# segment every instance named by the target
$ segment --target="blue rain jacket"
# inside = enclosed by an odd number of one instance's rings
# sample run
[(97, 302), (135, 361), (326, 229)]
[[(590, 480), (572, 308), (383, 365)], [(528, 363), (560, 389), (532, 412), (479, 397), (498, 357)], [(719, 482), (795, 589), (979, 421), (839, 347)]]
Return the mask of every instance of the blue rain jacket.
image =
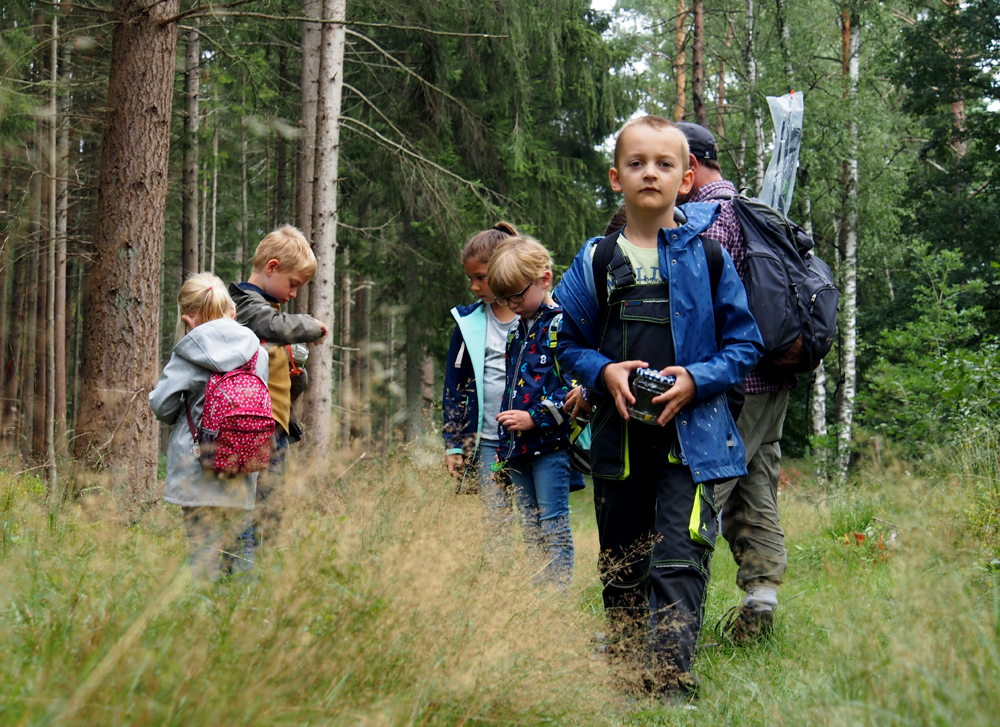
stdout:
[[(676, 365), (686, 368), (697, 385), (697, 397), (673, 418), (684, 461), (690, 468), (695, 482), (729, 479), (746, 474), (745, 451), (726, 401), (725, 392), (742, 381), (764, 353), (759, 328), (749, 311), (745, 290), (728, 254), (723, 251), (725, 263), (714, 301), (704, 250), (699, 234), (711, 226), (719, 213), (719, 203), (694, 203), (682, 206), (689, 220), (682, 226), (660, 230), (658, 246), (661, 274), (669, 281), (671, 326)], [(613, 361), (599, 352), (600, 317), (593, 272), (593, 247), (602, 238), (592, 238), (585, 243), (555, 291), (565, 313), (558, 340), (558, 356), (562, 370), (571, 372), (585, 387), (604, 395), (603, 368)], [(721, 346), (717, 342), (717, 329)]]

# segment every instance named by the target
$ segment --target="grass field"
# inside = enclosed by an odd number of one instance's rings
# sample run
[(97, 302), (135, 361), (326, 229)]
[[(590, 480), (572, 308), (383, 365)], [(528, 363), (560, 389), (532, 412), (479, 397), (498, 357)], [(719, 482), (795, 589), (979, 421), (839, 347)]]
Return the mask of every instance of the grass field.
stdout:
[(790, 561), (772, 640), (746, 649), (718, 644), (712, 626), (739, 599), (732, 560), (722, 542), (715, 558), (701, 648), (696, 665), (704, 690), (696, 711), (623, 703), (609, 690), (605, 665), (594, 651), (593, 634), (603, 628), (596, 568), (597, 541), (590, 488), (572, 498), (577, 557), (573, 591), (567, 595), (531, 585), (537, 566), (516, 545), (484, 544), (476, 498), (456, 495), (440, 471), (397, 461), (361, 463), (337, 483), (304, 477), (292, 484), (298, 495), (278, 544), (261, 555), (259, 580), (198, 589), (185, 567), (186, 545), (177, 510), (157, 506), (133, 527), (116, 521), (114, 504), (97, 492), (52, 514), (36, 479), (0, 476), (0, 724), (12, 724), (607, 725), (996, 725), (1000, 714), (1000, 593), (997, 527), (1000, 511), (993, 449), (950, 458), (916, 476), (899, 465), (867, 466), (855, 486), (833, 492), (792, 467), (780, 499)]

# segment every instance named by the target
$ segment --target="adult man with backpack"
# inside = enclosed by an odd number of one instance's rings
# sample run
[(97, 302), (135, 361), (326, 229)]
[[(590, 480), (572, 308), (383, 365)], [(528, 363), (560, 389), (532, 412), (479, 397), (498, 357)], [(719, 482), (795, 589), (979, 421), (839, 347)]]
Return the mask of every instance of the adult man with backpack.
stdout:
[[(745, 380), (745, 402), (736, 425), (746, 448), (747, 475), (715, 486), (716, 505), (722, 510), (722, 531), (738, 564), (737, 585), (747, 593), (741, 605), (730, 610), (722, 625), (725, 634), (736, 643), (747, 643), (768, 635), (773, 627), (773, 612), (777, 604), (777, 588), (781, 584), (787, 561), (783, 533), (777, 509), (777, 487), (781, 459), (780, 442), (790, 391), (798, 384), (796, 375), (759, 364)], [(723, 178), (717, 159), (718, 149), (713, 135), (702, 126), (691, 123), (678, 123), (688, 140), (690, 149), (689, 164), (694, 173), (694, 183), (690, 193), (678, 202), (716, 202), (722, 206), (717, 221), (703, 233), (703, 237), (716, 239), (729, 252), (741, 280), (745, 275), (747, 245), (731, 198), (738, 195), (734, 185)]]

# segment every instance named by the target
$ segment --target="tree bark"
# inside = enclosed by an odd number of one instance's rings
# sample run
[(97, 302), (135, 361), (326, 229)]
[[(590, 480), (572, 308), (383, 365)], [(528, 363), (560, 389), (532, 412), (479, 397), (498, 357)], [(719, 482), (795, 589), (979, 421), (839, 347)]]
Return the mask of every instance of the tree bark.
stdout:
[(747, 0), (746, 11), (746, 65), (748, 73), (749, 86), (748, 91), (748, 102), (751, 106), (755, 149), (755, 193), (759, 193), (762, 187), (765, 173), (765, 166), (764, 162), (765, 150), (761, 109), (756, 99), (758, 95), (757, 88), (758, 79), (754, 29), (755, 17), (754, 0)]
[(180, 0), (118, 0), (115, 7), (106, 121), (93, 240), (94, 255), (88, 284), (81, 399), (74, 451), (86, 465), (110, 474), (109, 481), (121, 497), (121, 505), (133, 515), (151, 500), (156, 481), (158, 426), (145, 400), (158, 379), (160, 302), (160, 270), (166, 201), (175, 56), (178, 32), (177, 23), (160, 24), (178, 13)]
[[(716, 129), (717, 135), (720, 139), (725, 136), (726, 86), (726, 72), (725, 55), (720, 55), (719, 63), (718, 82)], [(727, 28), (725, 40), (725, 45), (727, 50), (731, 47), (734, 33), (731, 19), (727, 12)]]
[(57, 167), (57, 229), (55, 271), (55, 302), (54, 323), (55, 345), (55, 412), (55, 446), (57, 455), (64, 456), (66, 447), (68, 377), (67, 344), (67, 280), (68, 246), (69, 194), (68, 188), (69, 168), (69, 117), (71, 98), (69, 88), (70, 76), (71, 44), (63, 43), (61, 51), (61, 94), (59, 98), (59, 115), (60, 121), (57, 151), (58, 162)]
[[(317, 268), (310, 295), (312, 314), (332, 329), (335, 324), (338, 180), (340, 115), (342, 101), (345, 28), (342, 24), (326, 23), (322, 29), (320, 78), (316, 125), (315, 174), (313, 190), (313, 239)], [(325, 347), (308, 359), (311, 391), (307, 404), (310, 423), (314, 433), (311, 441), (317, 452), (324, 452), (331, 440), (332, 429), (331, 412), (333, 375), (332, 347)], [(346, 0), (323, 0), (323, 17), (329, 19), (345, 19)]]
[[(289, 218), (286, 213), (287, 181), (287, 142), (282, 126), (276, 130), (275, 147), (275, 182), (274, 211), (275, 227), (286, 224)], [(287, 75), (287, 50), (283, 45), (278, 48), (279, 68), (278, 87), (286, 98), (292, 91), (288, 88)]]
[(693, 0), (694, 25), (692, 55), (692, 92), (693, 108), (697, 123), (707, 128), (708, 124), (704, 90), (704, 64), (703, 60), (704, 42), (704, 0)]
[[(249, 211), (248, 206), (248, 163), (247, 159), (248, 145), (248, 119), (244, 116), (241, 125), (240, 163), (241, 195), (241, 208), (240, 241), (236, 257), (237, 268), (239, 272), (239, 280), (246, 280), (245, 267), (245, 262), (248, 252)], [(245, 98), (243, 104), (245, 108)]]
[(775, 0), (776, 4), (776, 19), (779, 41), (780, 46), (784, 63), (784, 68), (790, 90), (794, 90), (796, 85), (792, 60), (789, 25), (788, 24), (786, 14), (787, 8), (784, 0)]
[(49, 166), (48, 221), (48, 244), (46, 250), (46, 265), (47, 269), (46, 292), (45, 359), (46, 371), (44, 453), (50, 493), (54, 501), (59, 495), (58, 474), (55, 456), (55, 435), (56, 361), (55, 338), (56, 277), (58, 229), (58, 192), (57, 188), (58, 168), (58, 126), (59, 122), (58, 103), (58, 15), (53, 13), (50, 61), (50, 95), (51, 117), (48, 124), (48, 142), (47, 147)]
[[(299, 152), (296, 198), (297, 211), (296, 222), (306, 239), (313, 243), (313, 193), (315, 173), (316, 132), (320, 66), (320, 45), (322, 37), (322, 27), (319, 23), (303, 22), (302, 33), (300, 90), (301, 96), (300, 123), (302, 132), (299, 139), (298, 154)], [(313, 19), (321, 18), (323, 7), (322, 0), (303, 0), (303, 16)], [(300, 290), (296, 300), (296, 310), (300, 312), (311, 312), (310, 299), (312, 286), (305, 286)]]
[(358, 357), (360, 385), (359, 407), (360, 415), (360, 442), (365, 451), (371, 451), (372, 442), (371, 381), (371, 302), (373, 282), (369, 279), (364, 281), (359, 292), (358, 314), (359, 326), (358, 338), (359, 342), (359, 353)]
[[(826, 438), (828, 433), (826, 419), (826, 399), (827, 395), (826, 376), (824, 363), (821, 361), (814, 374), (811, 384), (810, 398), (811, 402), (810, 410), (811, 428), (814, 443)], [(827, 477), (827, 462), (829, 458), (829, 451), (825, 446), (813, 444), (813, 455), (817, 465), (817, 477)]]
[(213, 158), (212, 183), (211, 222), (210, 259), (209, 268), (210, 272), (215, 273), (216, 259), (216, 249), (218, 181), (218, 155), (219, 137), (218, 112), (217, 109), (214, 115), (214, 127), (212, 147)]
[(199, 224), (198, 267), (199, 272), (206, 270), (206, 261), (208, 242), (207, 228), (208, 210), (208, 163), (202, 163), (199, 168), (200, 184), (200, 201)]
[(858, 128), (856, 120), (857, 90), (860, 69), (859, 60), (860, 25), (856, 9), (852, 2), (850, 15), (844, 17), (849, 24), (848, 73), (849, 114), (847, 174), (845, 195), (846, 205), (844, 229), (842, 233), (844, 245), (841, 273), (842, 288), (840, 325), (842, 334), (840, 369), (843, 383), (838, 401), (837, 422), (837, 476), (841, 484), (846, 483), (850, 461), (850, 450), (856, 387), (857, 250), (858, 238), (858, 163), (859, 145)]
[(198, 190), (199, 150), (200, 37), (197, 27), (197, 19), (192, 19), (193, 27), (187, 32), (186, 43), (184, 83), (184, 146), (182, 180), (182, 222), (181, 226), (182, 238), (182, 282), (189, 276), (198, 272)]
[(341, 447), (350, 447), (355, 400), (353, 394), (353, 385), (352, 366), (354, 355), (352, 343), (352, 287), (350, 274), (348, 268), (350, 264), (349, 255), (349, 250), (345, 250), (342, 257), (343, 271), (341, 275), (341, 334), (340, 341), (341, 379), (340, 394), (341, 424)]
[(686, 111), (686, 68), (685, 45), (686, 31), (685, 27), (687, 14), (686, 5), (686, 0), (677, 0), (677, 12), (675, 30), (676, 49), (675, 60), (675, 75), (677, 86), (677, 93), (674, 114), (674, 122), (683, 122)]
[[(11, 301), (10, 289), (12, 277), (12, 268), (16, 255), (12, 253), (14, 237), (11, 233), (10, 200), (12, 185), (11, 177), (13, 172), (10, 166), (8, 150), (4, 149), (0, 154), (3, 162), (2, 175), (0, 179), (0, 227), (5, 233), (0, 244), (0, 387), (6, 400), (7, 388), (14, 366), (9, 366), (11, 345), (7, 334), (13, 334), (14, 325), (8, 326), (8, 320), (13, 318), (12, 311), (17, 305), (18, 299), (15, 295)], [(6, 417), (9, 403), (5, 400), (0, 403), (0, 438), (6, 436)]]
[[(37, 299), (35, 357), (35, 393), (32, 453), (37, 463), (44, 465), (47, 446), (46, 437), (47, 411), (48, 337), (49, 329), (47, 324), (49, 280), (48, 269), (48, 249), (51, 242), (46, 223), (42, 231), (38, 256), (39, 293)], [(44, 183), (45, 191), (45, 203), (48, 204), (48, 185)]]
[(19, 395), (21, 393), (20, 380), (24, 367), (22, 359), (26, 318), (26, 297), (25, 292), (27, 258), (22, 254), (23, 245), (16, 243), (14, 237), (10, 236), (6, 245), (7, 265), (11, 267), (12, 282), (11, 307), (10, 355), (10, 367), (4, 367), (7, 377), (5, 385), (2, 417), (3, 429), (3, 437), (16, 440), (19, 413), (21, 409)]
[[(414, 324), (412, 310), (407, 315), (407, 322), (405, 336), (405, 352), (406, 368), (405, 372), (406, 422), (405, 438), (407, 442), (414, 443), (418, 441), (423, 426), (422, 387), (422, 377), (424, 358), (424, 351), (420, 339), (420, 327)], [(406, 301), (420, 301), (420, 281), (418, 267), (415, 263), (407, 266), (405, 277)]]
[[(30, 186), (31, 194), (31, 219), (29, 241), (27, 311), (25, 327), (25, 341), (22, 374), (22, 394), (23, 406), (19, 436), (25, 458), (30, 458), (33, 452), (35, 426), (37, 337), (38, 324), (39, 272), (42, 244), (41, 211), (43, 191), (40, 174), (33, 174)], [(35, 141), (41, 136), (39, 129)]]

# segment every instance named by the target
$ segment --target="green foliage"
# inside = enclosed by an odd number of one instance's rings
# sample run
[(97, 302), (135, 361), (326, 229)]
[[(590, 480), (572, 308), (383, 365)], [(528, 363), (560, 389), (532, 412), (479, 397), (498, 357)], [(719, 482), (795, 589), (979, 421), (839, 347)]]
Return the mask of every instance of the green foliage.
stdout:
[(877, 429), (915, 454), (926, 453), (933, 447), (987, 427), (995, 417), (995, 403), (1000, 392), (995, 374), (1000, 361), (1000, 346), (996, 340), (979, 341), (979, 328), (984, 316), (981, 306), (969, 304), (969, 297), (981, 292), (984, 286), (982, 280), (962, 278), (963, 256), (958, 250), (934, 250), (925, 245), (914, 249), (912, 263), (919, 276), (915, 279), (914, 302), (917, 318), (900, 327), (883, 333), (876, 347), (878, 359), (866, 375), (867, 387), (860, 396), (863, 424)]
[[(979, 0), (967, 3), (920, 3), (914, 23), (903, 26), (888, 66), (892, 79), (905, 88), (904, 109), (914, 118), (914, 138), (919, 141), (919, 161), (909, 182), (911, 217), (905, 229), (938, 247), (960, 247), (970, 271), (982, 270), (998, 258), (994, 223), (1000, 211), (1000, 169), (996, 151), (1000, 142), (1000, 126), (994, 106), (1000, 96), (1000, 82), (996, 74), (1000, 41), (1000, 1)], [(991, 287), (981, 290), (985, 333), (1000, 334), (1000, 289)]]

